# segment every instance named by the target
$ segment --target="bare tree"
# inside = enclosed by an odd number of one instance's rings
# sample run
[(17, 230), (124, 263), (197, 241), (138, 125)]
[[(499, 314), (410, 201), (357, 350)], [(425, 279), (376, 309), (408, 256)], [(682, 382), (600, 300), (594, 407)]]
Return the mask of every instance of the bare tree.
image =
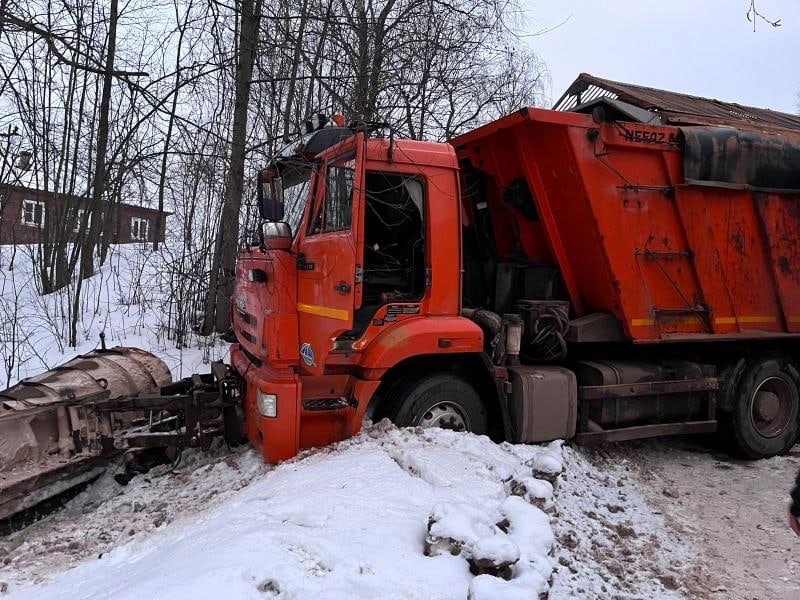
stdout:
[(211, 331), (213, 322), (215, 331), (226, 332), (230, 325), (230, 298), (232, 294), (239, 235), (239, 215), (242, 201), (249, 105), (253, 68), (256, 53), (262, 6), (262, 0), (241, 0), (236, 72), (234, 110), (230, 156), (225, 193), (220, 222), (217, 232), (204, 327), (205, 332)]
[[(341, 111), (351, 118), (388, 122), (397, 132), (417, 138), (444, 139), (522, 105), (541, 101), (543, 65), (516, 35), (514, 0), (285, 0), (277, 3), (260, 0), (157, 0), (102, 3), (95, 0), (0, 0), (0, 128), (12, 122), (20, 128), (18, 141), (31, 149), (33, 158), (28, 184), (61, 197), (35, 251), (41, 292), (58, 293), (69, 327), (69, 343), (74, 345), (87, 329), (80, 319), (90, 319), (93, 283), (80, 282), (105, 261), (116, 235), (129, 225), (120, 221), (119, 206), (133, 202), (153, 206), (162, 214), (174, 212), (169, 228), (160, 217), (152, 228), (150, 246), (163, 256), (164, 271), (151, 285), (165, 286), (162, 315), (167, 338), (187, 345), (195, 315), (202, 312), (204, 331), (227, 330), (237, 244), (255, 212), (250, 196), (254, 185), (245, 176), (296, 134), (309, 113)], [(158, 243), (163, 231), (169, 243)]]

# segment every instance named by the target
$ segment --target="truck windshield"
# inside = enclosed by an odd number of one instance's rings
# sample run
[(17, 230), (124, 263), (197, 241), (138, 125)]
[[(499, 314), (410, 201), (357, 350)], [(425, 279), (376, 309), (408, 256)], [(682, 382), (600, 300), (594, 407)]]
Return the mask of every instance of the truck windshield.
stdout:
[(278, 197), (284, 201), (284, 220), (289, 224), (294, 235), (298, 231), (300, 222), (311, 192), (310, 187), (310, 182), (312, 170), (311, 165), (295, 166), (281, 173), (281, 177), (275, 180), (275, 186)]

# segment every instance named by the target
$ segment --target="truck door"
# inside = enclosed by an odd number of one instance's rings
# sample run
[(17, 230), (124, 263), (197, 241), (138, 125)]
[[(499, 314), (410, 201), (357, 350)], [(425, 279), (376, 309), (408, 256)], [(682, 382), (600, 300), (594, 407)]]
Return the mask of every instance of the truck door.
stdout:
[(347, 145), (338, 147), (321, 163), (317, 175), (313, 201), (305, 223), (305, 230), (299, 232), (298, 257), (298, 287), (297, 302), (301, 367), (312, 374), (321, 374), (328, 354), (336, 337), (353, 328), (353, 311), (361, 305), (363, 251), (361, 238), (364, 197), (364, 153), (366, 145), (363, 134), (357, 134)]

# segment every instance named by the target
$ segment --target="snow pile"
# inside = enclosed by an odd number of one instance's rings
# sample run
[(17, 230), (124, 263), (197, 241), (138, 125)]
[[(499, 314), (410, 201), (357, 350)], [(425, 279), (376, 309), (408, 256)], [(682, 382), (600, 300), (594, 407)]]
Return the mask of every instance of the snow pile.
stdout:
[[(499, 538), (500, 531), (492, 519), (483, 511), (467, 504), (442, 502), (435, 505), (428, 519), (428, 533), (426, 537), (426, 556), (437, 556), (444, 553), (456, 555), (461, 554), (468, 559), (472, 558), (476, 546), (480, 541), (492, 538)], [(511, 552), (515, 557), (508, 559), (515, 562), (519, 557), (519, 550), (515, 546)]]
[(495, 598), (520, 598), (547, 597), (553, 566), (549, 555), (554, 542), (554, 538), (549, 519), (541, 510), (527, 503), (518, 496), (510, 496), (501, 505), (498, 510), (501, 526), (520, 548), (519, 560), (512, 566), (514, 577), (499, 579), (488, 574), (477, 577), (471, 584), (469, 598), (473, 600), (491, 600)]
[(512, 494), (522, 497), (529, 502), (537, 506), (543, 510), (549, 511), (553, 505), (553, 495), (554, 491), (553, 484), (546, 480), (530, 477), (523, 476), (513, 479), (510, 485)]
[[(9, 583), (10, 598), (24, 598), (263, 598), (270, 595), (283, 598), (462, 598), (535, 597), (546, 589), (556, 563), (548, 555), (555, 538), (547, 515), (518, 496), (509, 496), (509, 481), (519, 472), (532, 472), (531, 466), (542, 453), (555, 453), (556, 447), (496, 445), (485, 437), (440, 430), (398, 429), (383, 422), (336, 446), (313, 451), (273, 468), (257, 466), (260, 459), (251, 449), (226, 457), (222, 453), (207, 464), (183, 466), (160, 477), (139, 476), (127, 487), (101, 493), (91, 490), (72, 501), (67, 508), (17, 536), (18, 547), (6, 550), (10, 561), (0, 568), (0, 580)], [(430, 515), (441, 515), (442, 532), (471, 542), (471, 556), (498, 561), (515, 560), (510, 581), (490, 575), (474, 575), (464, 557), (446, 552), (424, 556)], [(71, 564), (52, 560), (54, 556), (68, 557), (70, 545), (88, 548), (86, 552), (75, 551), (75, 569), (56, 573)], [(105, 533), (112, 540), (108, 548), (94, 540)], [(57, 548), (41, 546), (48, 538), (57, 540)], [(164, 517), (156, 523), (154, 508)], [(25, 585), (42, 577), (41, 585)]]
[[(505, 533), (496, 521), (504, 520), (504, 517), (492, 518), (482, 510), (463, 504), (438, 503), (432, 511), (428, 521), (428, 533), (426, 537), (425, 554), (429, 556), (437, 556), (444, 553), (462, 556), (468, 563), (473, 574), (487, 574), (500, 577), (507, 580), (513, 576), (515, 564), (520, 560), (521, 554), (520, 548), (513, 538)], [(552, 537), (547, 523), (545, 536)], [(504, 521), (507, 528), (508, 522)]]

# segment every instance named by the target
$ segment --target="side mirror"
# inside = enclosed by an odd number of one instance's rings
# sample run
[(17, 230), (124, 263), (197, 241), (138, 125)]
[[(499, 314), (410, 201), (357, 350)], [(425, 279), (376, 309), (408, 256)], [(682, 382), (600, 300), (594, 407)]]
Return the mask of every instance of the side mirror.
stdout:
[(262, 237), (264, 245), (269, 249), (284, 250), (289, 250), (292, 243), (292, 235), (291, 228), (287, 222), (275, 222), (267, 221), (262, 224)]

